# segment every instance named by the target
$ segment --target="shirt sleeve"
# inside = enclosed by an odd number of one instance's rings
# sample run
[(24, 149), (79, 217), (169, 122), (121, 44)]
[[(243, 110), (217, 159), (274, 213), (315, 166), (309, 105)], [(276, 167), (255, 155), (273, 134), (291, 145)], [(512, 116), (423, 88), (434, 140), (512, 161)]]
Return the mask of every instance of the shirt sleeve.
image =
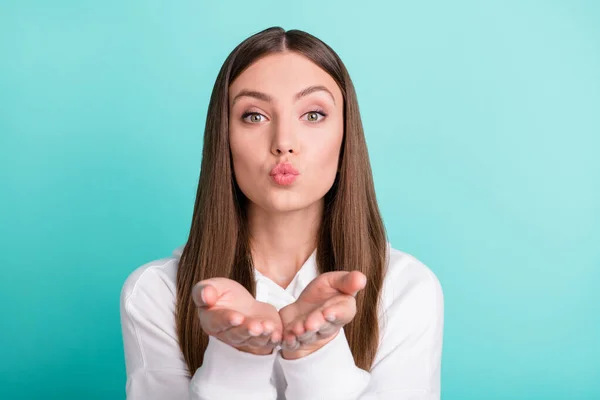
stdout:
[(238, 399), (265, 400), (276, 399), (276, 390), (271, 381), (271, 377), (276, 353), (264, 356), (254, 355), (240, 351), (210, 336), (202, 367), (196, 370), (191, 378), (184, 358), (179, 346), (175, 323), (175, 292), (170, 280), (163, 277), (160, 271), (149, 268), (134, 271), (126, 281), (121, 294), (121, 319), (127, 379), (126, 392), (127, 400), (207, 400)]
[(395, 266), (395, 270), (391, 272), (390, 287), (392, 296), (383, 313), (380, 345), (373, 365), (369, 373), (355, 365), (343, 328), (334, 339), (317, 351), (305, 357), (294, 360), (286, 360), (279, 356), (279, 361), (287, 381), (286, 400), (305, 400), (319, 398), (335, 400), (440, 400), (440, 374), (443, 328), (443, 293), (437, 277), (425, 265), (414, 259), (407, 265)]

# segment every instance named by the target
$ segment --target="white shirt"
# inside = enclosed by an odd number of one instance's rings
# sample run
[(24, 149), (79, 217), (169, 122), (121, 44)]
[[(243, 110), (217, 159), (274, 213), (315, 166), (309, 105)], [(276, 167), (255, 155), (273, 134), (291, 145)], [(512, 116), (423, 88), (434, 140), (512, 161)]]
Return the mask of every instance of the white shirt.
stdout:
[[(129, 400), (178, 399), (203, 400), (282, 400), (438, 400), (440, 396), (440, 374), (444, 317), (443, 293), (438, 279), (430, 269), (411, 255), (394, 249), (388, 244), (390, 254), (388, 271), (382, 289), (383, 313), (380, 317), (380, 345), (370, 372), (356, 368), (343, 328), (332, 341), (308, 356), (295, 360), (284, 360), (278, 347), (271, 355), (255, 355), (240, 351), (211, 336), (204, 357), (203, 365), (189, 379), (187, 367), (179, 347), (174, 315), (176, 300), (176, 273), (183, 246), (174, 250), (172, 256), (144, 264), (131, 273), (124, 284), (121, 294), (121, 318), (127, 375), (126, 392)], [(302, 291), (317, 275), (315, 250), (285, 290), (255, 270), (257, 285), (256, 299), (273, 305), (277, 310), (295, 301)]]

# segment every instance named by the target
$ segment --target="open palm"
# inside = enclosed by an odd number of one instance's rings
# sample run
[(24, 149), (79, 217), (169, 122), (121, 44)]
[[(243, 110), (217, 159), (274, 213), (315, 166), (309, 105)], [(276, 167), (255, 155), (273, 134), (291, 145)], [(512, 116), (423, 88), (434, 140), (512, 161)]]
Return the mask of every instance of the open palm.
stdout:
[(194, 287), (193, 298), (198, 308), (198, 312), (202, 328), (208, 334), (242, 351), (257, 354), (270, 354), (281, 339), (282, 329), (281, 319), (276, 308), (269, 304), (258, 301), (240, 284), (233, 280), (225, 278), (214, 278), (201, 281)]
[(303, 291), (295, 302), (283, 308), (279, 312), (283, 325), (283, 338), (282, 349), (284, 358), (290, 359), (305, 356), (315, 351), (333, 339), (342, 327), (351, 321), (356, 313), (355, 294), (366, 286), (366, 276), (358, 271), (347, 272), (343, 271), (323, 273), (313, 280)]

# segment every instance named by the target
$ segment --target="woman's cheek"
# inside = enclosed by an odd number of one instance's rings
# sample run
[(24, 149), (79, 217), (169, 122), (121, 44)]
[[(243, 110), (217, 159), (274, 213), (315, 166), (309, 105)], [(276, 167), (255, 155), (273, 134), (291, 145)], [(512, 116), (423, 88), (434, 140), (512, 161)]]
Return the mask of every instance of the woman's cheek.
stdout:
[(331, 140), (318, 147), (318, 154), (317, 156), (320, 162), (319, 163), (324, 172), (333, 169), (337, 172), (337, 168), (341, 142), (341, 140), (339, 144), (337, 140)]

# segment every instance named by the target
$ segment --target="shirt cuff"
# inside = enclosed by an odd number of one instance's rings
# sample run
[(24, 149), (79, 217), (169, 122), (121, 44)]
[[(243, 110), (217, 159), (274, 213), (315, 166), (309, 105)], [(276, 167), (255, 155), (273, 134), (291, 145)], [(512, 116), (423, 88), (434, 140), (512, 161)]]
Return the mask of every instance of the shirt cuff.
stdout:
[(213, 336), (209, 336), (209, 341), (204, 356), (203, 364), (195, 373), (192, 379), (190, 389), (193, 399), (275, 399), (277, 395), (275, 386), (271, 383), (271, 379), (274, 363), (277, 356), (277, 350), (268, 355), (257, 355), (241, 351), (221, 341)]
[(287, 381), (286, 400), (303, 400), (321, 398), (346, 400), (357, 398), (369, 386), (370, 374), (366, 371), (357, 367), (342, 327), (336, 337), (318, 350), (305, 357), (293, 360), (285, 360), (279, 352), (277, 357)]

